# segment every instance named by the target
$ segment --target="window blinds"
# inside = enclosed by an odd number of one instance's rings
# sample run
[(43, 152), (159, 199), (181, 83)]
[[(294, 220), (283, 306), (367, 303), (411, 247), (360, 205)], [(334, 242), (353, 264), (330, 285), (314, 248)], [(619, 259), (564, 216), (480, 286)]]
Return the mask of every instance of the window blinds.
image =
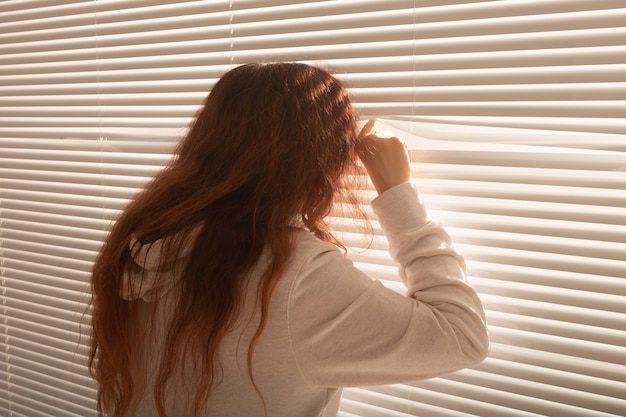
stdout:
[[(221, 74), (239, 63), (269, 59), (298, 60), (331, 67), (347, 82), (363, 118), (379, 117), (388, 129), (402, 134), (411, 144), (415, 177), (434, 216), (444, 221), (468, 261), (468, 276), (485, 301), (493, 343), (490, 357), (479, 366), (439, 378), (410, 384), (345, 390), (341, 416), (619, 416), (626, 407), (626, 200), (626, 31), (623, 27), (626, 11), (616, 1), (445, 1), (425, 0), (284, 2), (276, 0), (192, 1), (188, 2), (103, 0), (77, 2), (8, 0), (0, 3), (0, 312), (0, 411), (17, 416), (94, 416), (94, 388), (84, 369), (87, 342), (85, 305), (90, 267), (110, 224), (132, 195), (169, 160), (175, 141), (180, 138), (201, 101)], [(376, 235), (369, 251), (352, 254), (359, 266), (398, 290), (394, 266), (386, 254), (385, 238)], [(338, 233), (357, 247), (365, 242), (350, 219), (335, 218)]]

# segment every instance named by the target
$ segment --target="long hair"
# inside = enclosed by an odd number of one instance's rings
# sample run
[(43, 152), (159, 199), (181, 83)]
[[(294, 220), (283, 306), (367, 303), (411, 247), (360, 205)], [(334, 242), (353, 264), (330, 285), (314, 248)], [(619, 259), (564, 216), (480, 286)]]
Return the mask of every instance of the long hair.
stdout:
[[(114, 225), (95, 263), (92, 274), (92, 330), (89, 369), (99, 388), (97, 402), (99, 413), (119, 417), (130, 411), (138, 391), (131, 374), (133, 343), (130, 327), (133, 311), (130, 303), (120, 297), (125, 275), (132, 270), (131, 242), (148, 245), (160, 239), (194, 235), (193, 245), (178, 289), (179, 294), (167, 335), (168, 344), (161, 359), (154, 395), (160, 417), (165, 417), (165, 387), (183, 348), (198, 355), (201, 379), (192, 382), (196, 389), (193, 408), (196, 415), (209, 399), (212, 388), (219, 382), (217, 356), (220, 343), (237, 317), (246, 277), (257, 264), (264, 249), (269, 249), (271, 258), (259, 285), (260, 323), (248, 349), (248, 373), (253, 382), (251, 363), (254, 347), (266, 324), (270, 297), (293, 248), (293, 223), (301, 224), (320, 239), (340, 245), (324, 222), (338, 198), (357, 204), (357, 200), (345, 183), (356, 161), (357, 116), (344, 85), (325, 70), (299, 63), (244, 64), (229, 71), (216, 83), (176, 152), (177, 156), (126, 208)], [(180, 244), (169, 244), (161, 253), (163, 265), (172, 265), (179, 256)]]

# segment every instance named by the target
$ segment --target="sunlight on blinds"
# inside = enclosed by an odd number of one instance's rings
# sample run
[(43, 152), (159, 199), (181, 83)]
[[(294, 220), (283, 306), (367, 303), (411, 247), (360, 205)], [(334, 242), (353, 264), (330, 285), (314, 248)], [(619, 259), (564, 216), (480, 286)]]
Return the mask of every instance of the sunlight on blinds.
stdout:
[[(470, 281), (480, 293), (487, 310), (492, 345), (489, 357), (482, 364), (443, 377), (408, 385), (372, 388), (373, 396), (356, 389), (345, 392), (344, 409), (356, 415), (364, 415), (361, 402), (371, 402), (381, 408), (395, 410), (386, 414), (379, 410), (378, 415), (480, 416), (519, 415), (618, 416), (624, 411), (626, 313), (624, 271), (626, 260), (626, 143), (617, 136), (599, 134), (578, 136), (577, 148), (564, 136), (545, 131), (464, 126), (399, 123), (393, 120), (381, 122), (382, 128), (406, 138), (413, 150), (414, 177), (433, 216), (446, 224), (457, 246), (466, 257)], [(403, 287), (396, 282), (394, 263), (387, 260), (385, 241), (376, 238), (369, 252), (353, 254), (359, 265), (371, 274), (388, 280), (391, 287), (401, 291)], [(357, 236), (341, 218), (337, 227), (358, 242)], [(398, 401), (398, 397), (411, 399), (410, 403)]]

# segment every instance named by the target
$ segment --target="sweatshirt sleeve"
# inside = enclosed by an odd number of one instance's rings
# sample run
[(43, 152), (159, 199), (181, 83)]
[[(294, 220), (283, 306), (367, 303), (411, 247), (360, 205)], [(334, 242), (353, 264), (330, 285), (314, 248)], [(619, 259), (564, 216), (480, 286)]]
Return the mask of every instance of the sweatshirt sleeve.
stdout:
[(303, 375), (310, 385), (318, 387), (345, 387), (398, 383), (433, 377), (454, 371), (482, 361), (487, 354), (488, 340), (484, 311), (476, 293), (465, 281), (465, 265), (462, 257), (452, 246), (450, 238), (441, 225), (429, 218), (416, 190), (410, 182), (386, 191), (373, 201), (372, 205), (389, 243), (390, 255), (399, 263), (399, 275), (407, 288), (407, 296), (396, 293), (364, 274), (331, 245), (324, 245), (312, 251), (302, 265), (292, 285), (289, 298), (288, 321), (291, 349)]

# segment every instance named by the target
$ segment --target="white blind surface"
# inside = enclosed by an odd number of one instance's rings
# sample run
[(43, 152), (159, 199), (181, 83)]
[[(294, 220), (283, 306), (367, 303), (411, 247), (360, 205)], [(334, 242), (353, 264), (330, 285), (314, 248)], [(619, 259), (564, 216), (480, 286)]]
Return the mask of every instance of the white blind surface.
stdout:
[[(280, 58), (331, 66), (349, 86), (363, 118), (380, 117), (386, 128), (406, 138), (412, 150), (413, 172), (433, 216), (445, 224), (467, 259), (469, 279), (480, 293), (487, 310), (492, 344), (490, 356), (475, 368), (412, 384), (345, 390), (341, 417), (404, 416), (624, 416), (626, 408), (626, 28), (626, 3), (614, 0), (534, 0), (469, 1), (435, 0), (334, 0), (297, 3), (277, 0), (143, 1), (102, 0), (96, 1), (8, 0), (0, 5), (0, 416), (94, 416), (94, 386), (84, 370), (87, 337), (79, 338), (91, 264), (111, 223), (132, 195), (171, 158), (172, 150), (212, 85), (225, 71), (242, 62)], [(369, 251), (352, 253), (357, 265), (392, 287), (400, 290), (383, 236), (376, 235)], [(337, 232), (357, 248), (366, 242), (351, 219), (335, 218)]]

